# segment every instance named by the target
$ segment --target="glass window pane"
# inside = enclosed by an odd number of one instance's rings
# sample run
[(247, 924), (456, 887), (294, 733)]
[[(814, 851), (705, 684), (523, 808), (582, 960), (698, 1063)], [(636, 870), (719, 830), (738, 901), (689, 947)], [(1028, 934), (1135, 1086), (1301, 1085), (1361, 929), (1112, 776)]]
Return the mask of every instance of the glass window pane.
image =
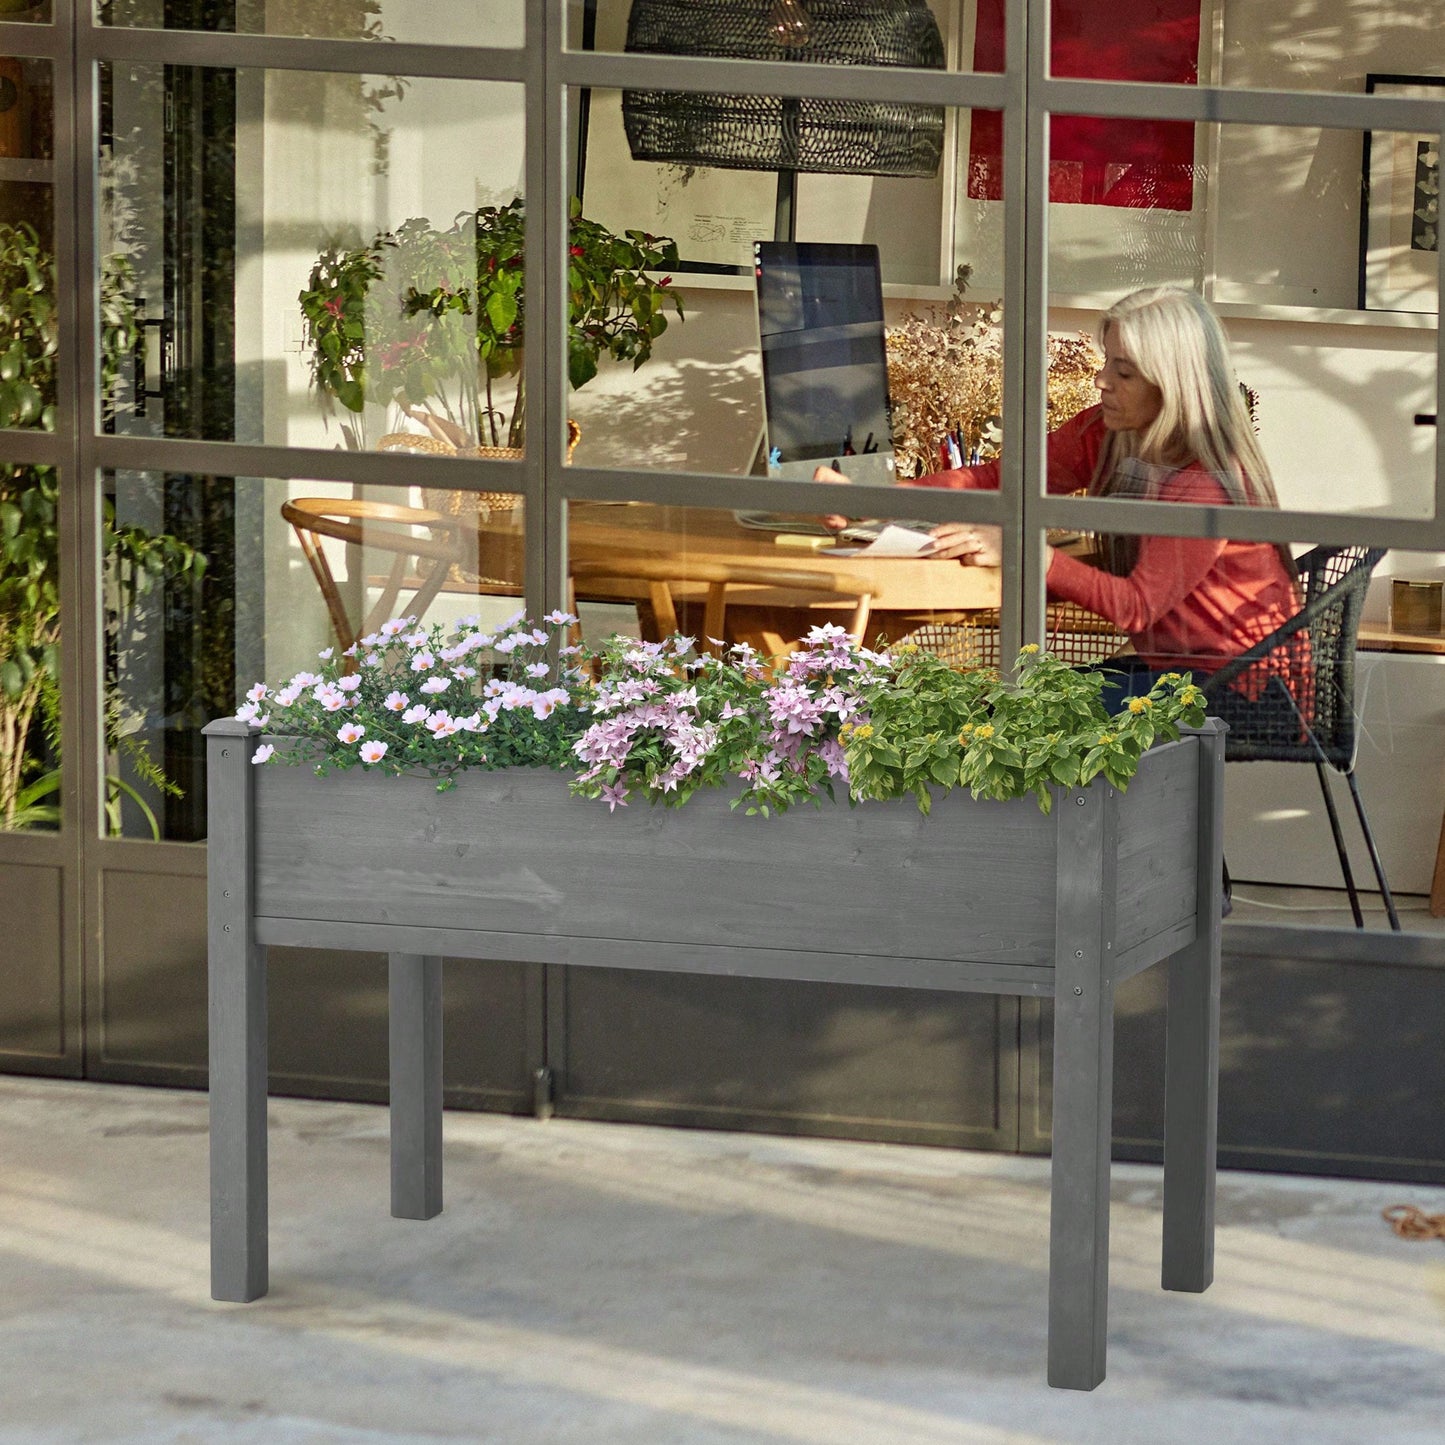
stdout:
[[(781, 181), (776, 172), (671, 167), (630, 158), (617, 92), (591, 92), (581, 186), (583, 213), (618, 232), (641, 230), (669, 249), (669, 270), (652, 278), (661, 287), (661, 329), (640, 368), (627, 350), (610, 362), (602, 350), (597, 375), (575, 389), (569, 404), (582, 436), (573, 460), (587, 466), (763, 473), (773, 446), (781, 464), (879, 453), (871, 468), (896, 449), (904, 477), (946, 466), (947, 431), (959, 431), (960, 460), (997, 431), (1001, 392), (1002, 204), (998, 166), (977, 187), (995, 200), (959, 206), (959, 244), (955, 253), (945, 231), (970, 175), (970, 135), (998, 117), (978, 111), (945, 115), (945, 161), (931, 178), (802, 172)], [(847, 373), (876, 401), (829, 423), (825, 399)], [(976, 370), (961, 382), (949, 373), (954, 351), (975, 322), (987, 332), (966, 343)], [(792, 286), (807, 297), (794, 320), (787, 319)], [(827, 358), (816, 350), (822, 326), (836, 341)], [(812, 348), (806, 367), (796, 343)], [(764, 354), (772, 358), (765, 387)]]
[(116, 432), (367, 450), (403, 444), (441, 453), (521, 445), (516, 383), (520, 364), (523, 128), (520, 86), (282, 71), (199, 69), (137, 63), (102, 67), (102, 171), (108, 198), (103, 235), (103, 287), (136, 340), (107, 397)]
[[(1437, 244), (1431, 179), (1422, 169), (1439, 147), (1421, 148), (1421, 138), (1380, 131), (1368, 139), (1382, 178), (1370, 186), (1362, 220), (1360, 170), (1365, 138), (1360, 133), (1282, 127), (1202, 126), (1192, 143), (1210, 164), (1176, 170), (1156, 155), (1100, 168), (1106, 188), (1098, 195), (1070, 195), (1069, 122), (1088, 118), (1055, 118), (1050, 215), (1050, 288), (1059, 322), (1093, 331), (1105, 309), (1138, 289), (1166, 283), (1209, 296), (1227, 334), (1228, 363), (1246, 392), (1246, 410), (1282, 507), (1294, 510), (1427, 519), (1434, 517), (1435, 429), (1415, 420), (1435, 412)], [(1169, 354), (1132, 358), (1156, 372), (1171, 365)], [(1158, 347), (1132, 326), (1131, 348)], [(1127, 178), (1131, 165), (1141, 171), (1137, 186)]]
[(516, 48), (523, 44), (524, 0), (450, 0), (446, 5), (427, 0), (122, 0), (97, 0), (96, 15), (101, 25), (342, 39)]
[(948, 0), (880, 0), (859, 4), (817, 4), (812, 0), (595, 0), (595, 4), (572, 7), (568, 37), (571, 47), (586, 50), (727, 57), (855, 65), (885, 65), (1001, 72), (1003, 66), (1003, 28), (979, 21), (976, 46), (972, 4), (959, 5)]
[(50, 61), (0, 55), (0, 294), (6, 298), (0, 317), (0, 427), (54, 429), (58, 330), (52, 171), (53, 108), (52, 75)]
[(34, 23), (47, 24), (52, 22), (52, 0), (0, 0), (0, 19), (7, 23)]
[(60, 638), (60, 601), (57, 473), (53, 467), (21, 466), (0, 462), (0, 829), (52, 829), (59, 826), (61, 801), (59, 658)]
[[(1060, 77), (1186, 85), (1207, 84), (1264, 89), (1359, 93), (1362, 77), (1370, 73), (1438, 77), (1445, 60), (1445, 8), (1436, 0), (1331, 0), (1325, 5), (1261, 5), (1248, 0), (1124, 0), (1105, 6), (1094, 0), (1052, 0), (1051, 75)], [(1001, 33), (1005, 0), (977, 0), (978, 45)]]
[(194, 841), (205, 835), (204, 724), (241, 706), (254, 683), (283, 681), (316, 665), (323, 649), (343, 650), (393, 616), (413, 616), (423, 627), (473, 613), (500, 621), (521, 607), (523, 515), (519, 496), (436, 489), (365, 488), (333, 483), (129, 472), (106, 473), (106, 517), (111, 520), (106, 568), (106, 734), (111, 830), (128, 837)]

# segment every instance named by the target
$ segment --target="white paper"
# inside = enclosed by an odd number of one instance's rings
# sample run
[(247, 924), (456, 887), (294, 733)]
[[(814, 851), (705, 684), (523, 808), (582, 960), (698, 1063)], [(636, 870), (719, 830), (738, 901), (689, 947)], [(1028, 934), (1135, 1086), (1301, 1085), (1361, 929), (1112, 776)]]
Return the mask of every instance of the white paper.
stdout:
[(889, 524), (885, 526), (875, 539), (866, 546), (856, 547), (834, 548), (829, 555), (842, 556), (866, 555), (903, 558), (924, 556), (933, 551), (937, 544), (935, 538), (924, 532)]

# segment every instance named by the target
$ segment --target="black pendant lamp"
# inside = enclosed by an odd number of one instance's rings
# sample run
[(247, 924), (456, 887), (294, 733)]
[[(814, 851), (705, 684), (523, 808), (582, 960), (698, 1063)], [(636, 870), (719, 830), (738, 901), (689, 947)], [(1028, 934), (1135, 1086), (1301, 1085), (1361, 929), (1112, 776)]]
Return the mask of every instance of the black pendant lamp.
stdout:
[[(942, 156), (943, 108), (934, 105), (652, 91), (623, 91), (623, 117), (632, 157), (639, 160), (720, 168), (917, 177), (935, 176)], [(625, 49), (638, 53), (942, 69), (946, 63), (937, 22), (924, 0), (633, 0)]]

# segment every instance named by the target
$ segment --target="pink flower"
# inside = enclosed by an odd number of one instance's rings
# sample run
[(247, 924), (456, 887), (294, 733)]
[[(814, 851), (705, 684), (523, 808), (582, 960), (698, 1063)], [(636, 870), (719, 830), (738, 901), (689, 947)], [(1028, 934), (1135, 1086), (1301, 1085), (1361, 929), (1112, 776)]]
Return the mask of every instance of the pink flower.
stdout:
[(450, 678), (439, 676), (434, 676), (427, 679), (421, 684), (420, 691), (425, 694), (435, 695), (446, 691), (450, 684)]
[(402, 722), (409, 725), (413, 725), (424, 722), (430, 716), (429, 709), (423, 704), (417, 704), (408, 708), (402, 715)]
[(364, 727), (354, 723), (346, 723), (338, 730), (336, 735), (343, 744), (349, 745), (360, 741), (366, 732)]
[(399, 713), (408, 707), (410, 700), (406, 694), (394, 690), (387, 695), (383, 704), (387, 709)]
[(352, 693), (359, 689), (362, 681), (359, 676), (353, 674), (340, 677), (335, 685), (342, 693)]
[(269, 744), (264, 744), (256, 748), (252, 758), (253, 765), (258, 765), (266, 762), (271, 758), (275, 750), (273, 745)]
[(388, 750), (387, 742), (373, 740), (363, 744), (360, 750), (360, 757), (364, 763), (373, 764), (380, 761), (385, 755)]

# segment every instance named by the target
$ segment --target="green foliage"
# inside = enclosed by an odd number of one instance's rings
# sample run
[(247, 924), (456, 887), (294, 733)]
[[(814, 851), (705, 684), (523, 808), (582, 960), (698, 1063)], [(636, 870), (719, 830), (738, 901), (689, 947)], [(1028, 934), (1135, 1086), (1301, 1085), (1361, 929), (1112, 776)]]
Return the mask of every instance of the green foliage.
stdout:
[(1044, 813), (1051, 811), (1050, 786), (1083, 787), (1100, 775), (1123, 792), (1144, 751), (1155, 742), (1177, 739), (1180, 726), (1199, 726), (1204, 718), (1204, 696), (1187, 675), (1166, 674), (1147, 697), (1135, 698), (1111, 718), (1100, 699), (1107, 679), (1103, 671), (1083, 673), (1030, 645), (1020, 655), (1016, 680), (989, 670), (957, 673), (931, 654), (900, 647), (892, 676), (865, 689), (861, 703), (868, 722), (847, 730), (844, 738), (852, 790), (859, 798), (915, 797), (922, 812), (929, 812), (932, 790), (966, 786), (975, 798), (1008, 799), (1033, 795)]
[(55, 266), (33, 227), (23, 222), (16, 224), (0, 223), (0, 427), (34, 427), (53, 431), (58, 337)]
[[(0, 465), (0, 827), (34, 826), (52, 821), (54, 805), (45, 801), (55, 791), (31, 733), (38, 717), (46, 719), (52, 753), (58, 753), (57, 713), (60, 627), (59, 482), (51, 467)], [(31, 226), (0, 223), (0, 426), (54, 430), (56, 373), (56, 263)], [(108, 579), (121, 606), (167, 576), (203, 570), (206, 559), (172, 537), (114, 526), (113, 506), (106, 502), (101, 538)], [(132, 273), (122, 257), (108, 257), (101, 263), (101, 369), (102, 386), (110, 388), (135, 341), (134, 312), (127, 298)]]
[[(493, 401), (493, 382), (520, 374), (525, 337), (524, 202), (519, 200), (461, 215), (443, 232), (417, 217), (366, 242), (332, 243), (321, 253), (299, 297), (310, 353), (312, 381), (327, 403), (359, 414), (367, 402), (433, 409), (472, 443), (520, 445), (526, 414), (520, 382), (511, 416), (505, 418)], [(683, 317), (683, 304), (669, 274), (655, 281), (651, 273), (675, 270), (679, 258), (674, 241), (631, 230), (620, 237), (582, 216), (574, 200), (569, 231), (568, 379), (575, 389), (593, 379), (603, 356), (641, 366), (668, 325), (667, 309)]]

